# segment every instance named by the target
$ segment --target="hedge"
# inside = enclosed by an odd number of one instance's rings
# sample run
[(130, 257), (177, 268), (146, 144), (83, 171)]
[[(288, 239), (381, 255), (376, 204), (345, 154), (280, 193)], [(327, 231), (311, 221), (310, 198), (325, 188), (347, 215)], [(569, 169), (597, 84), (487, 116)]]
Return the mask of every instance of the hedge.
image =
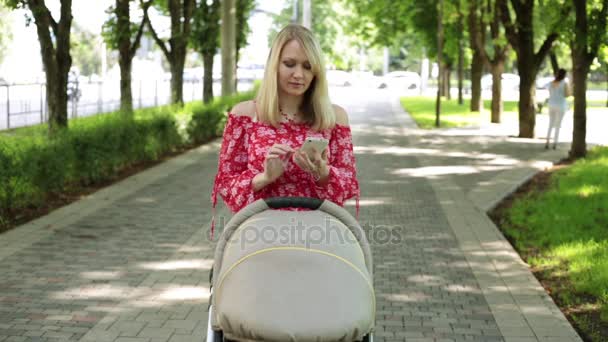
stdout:
[(54, 193), (59, 193), (71, 187), (85, 186), (113, 179), (119, 171), (139, 163), (157, 160), (165, 154), (202, 144), (222, 135), (226, 119), (226, 112), (236, 103), (253, 97), (253, 91), (220, 98), (209, 104), (198, 102), (188, 103), (182, 107), (166, 106), (136, 110), (132, 117), (116, 112), (71, 120), (69, 129), (51, 138), (47, 136), (46, 126), (29, 127), (0, 133), (0, 227), (8, 225), (13, 213), (19, 209), (40, 207)]

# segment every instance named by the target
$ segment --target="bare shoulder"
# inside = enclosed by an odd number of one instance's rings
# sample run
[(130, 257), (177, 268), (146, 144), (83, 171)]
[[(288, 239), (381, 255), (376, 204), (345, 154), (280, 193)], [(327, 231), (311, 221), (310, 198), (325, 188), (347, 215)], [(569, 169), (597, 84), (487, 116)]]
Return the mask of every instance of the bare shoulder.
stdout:
[(336, 118), (336, 123), (340, 125), (347, 126), (349, 125), (348, 115), (344, 108), (338, 105), (334, 104), (333, 103), (333, 107)]
[(255, 116), (256, 108), (255, 102), (252, 100), (248, 100), (250, 101), (245, 101), (238, 103), (232, 108), (230, 112), (235, 115), (240, 116), (248, 116), (252, 118)]

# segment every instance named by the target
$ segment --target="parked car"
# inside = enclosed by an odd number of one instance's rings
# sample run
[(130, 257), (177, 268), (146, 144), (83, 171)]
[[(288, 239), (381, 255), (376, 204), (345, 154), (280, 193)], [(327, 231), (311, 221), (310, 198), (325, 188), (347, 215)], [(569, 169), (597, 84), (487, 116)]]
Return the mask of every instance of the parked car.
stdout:
[(386, 74), (386, 75), (378, 77), (376, 87), (381, 89), (386, 88), (392, 89), (409, 90), (420, 89), (421, 80), (420, 76), (416, 72), (406, 71), (394, 71)]
[[(517, 74), (503, 73), (502, 78), (501, 87), (504, 92), (504, 90), (515, 91), (519, 91), (520, 78)], [(487, 74), (481, 77), (481, 86), (483, 90), (491, 90), (493, 82), (491, 74)]]
[(353, 82), (352, 79), (352, 75), (348, 72), (341, 70), (327, 70), (326, 74), (327, 74), (328, 85), (343, 86), (351, 86)]

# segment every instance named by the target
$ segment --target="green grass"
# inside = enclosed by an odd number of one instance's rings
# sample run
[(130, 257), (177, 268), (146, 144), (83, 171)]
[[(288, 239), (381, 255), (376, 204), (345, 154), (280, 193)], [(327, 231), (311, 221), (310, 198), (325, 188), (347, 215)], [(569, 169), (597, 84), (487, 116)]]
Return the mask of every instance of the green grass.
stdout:
[(599, 308), (602, 321), (608, 324), (608, 147), (597, 147), (589, 151), (588, 157), (578, 161), (571, 166), (555, 172), (546, 191), (534, 193), (515, 201), (507, 214), (507, 223), (503, 230), (512, 240), (518, 250), (532, 252), (528, 262), (549, 272), (554, 276), (564, 276), (572, 286), (558, 294), (562, 300), (574, 305), (582, 295), (591, 295), (598, 300), (594, 303), (586, 304)]
[[(442, 128), (458, 127), (477, 126), (485, 122), (490, 122), (490, 109), (491, 102), (488, 100), (484, 101), (484, 111), (480, 113), (469, 111), (471, 101), (465, 98), (463, 106), (458, 104), (457, 99), (452, 100), (442, 100), (440, 122)], [(401, 98), (401, 103), (404, 109), (410, 113), (420, 128), (428, 129), (435, 128), (435, 97), (430, 97), (418, 96), (416, 97), (405, 97)], [(505, 101), (503, 105), (504, 109), (501, 120), (515, 120), (517, 117), (517, 101)]]
[[(451, 100), (442, 100), (441, 118), (441, 128), (465, 127), (470, 126), (478, 126), (481, 124), (490, 122), (490, 114), (491, 100), (484, 100), (484, 109), (481, 113), (469, 111), (470, 105), (470, 99), (465, 99), (463, 105), (459, 105), (456, 98)], [(403, 108), (410, 113), (420, 128), (429, 129), (435, 128), (435, 97), (416, 96), (414, 97), (402, 97), (400, 101)], [(518, 121), (518, 101), (503, 101), (503, 112), (501, 117), (501, 121)], [(587, 109), (606, 109), (606, 104), (605, 100), (587, 101)], [(572, 100), (570, 97), (570, 109), (573, 105)], [(545, 106), (543, 113), (548, 112)], [(608, 116), (608, 111), (605, 112)]]

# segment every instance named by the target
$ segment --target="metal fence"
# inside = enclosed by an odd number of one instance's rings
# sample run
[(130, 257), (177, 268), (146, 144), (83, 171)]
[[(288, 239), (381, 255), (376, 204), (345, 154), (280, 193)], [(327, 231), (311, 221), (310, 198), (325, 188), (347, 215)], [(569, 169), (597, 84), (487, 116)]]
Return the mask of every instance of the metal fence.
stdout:
[[(0, 85), (0, 130), (33, 125), (48, 122), (48, 111), (46, 97), (46, 86), (43, 82), (33, 84), (8, 84)], [(68, 88), (68, 119), (116, 111), (120, 106), (120, 80), (114, 81), (69, 83)], [(170, 80), (153, 80), (137, 80), (132, 82), (133, 104), (134, 109), (163, 105), (170, 103)], [(202, 99), (203, 85), (202, 80), (189, 80), (184, 82), (183, 97), (185, 102)], [(238, 90), (251, 89), (251, 82), (238, 83)], [(214, 94), (218, 94), (221, 90), (221, 84), (213, 83)]]

